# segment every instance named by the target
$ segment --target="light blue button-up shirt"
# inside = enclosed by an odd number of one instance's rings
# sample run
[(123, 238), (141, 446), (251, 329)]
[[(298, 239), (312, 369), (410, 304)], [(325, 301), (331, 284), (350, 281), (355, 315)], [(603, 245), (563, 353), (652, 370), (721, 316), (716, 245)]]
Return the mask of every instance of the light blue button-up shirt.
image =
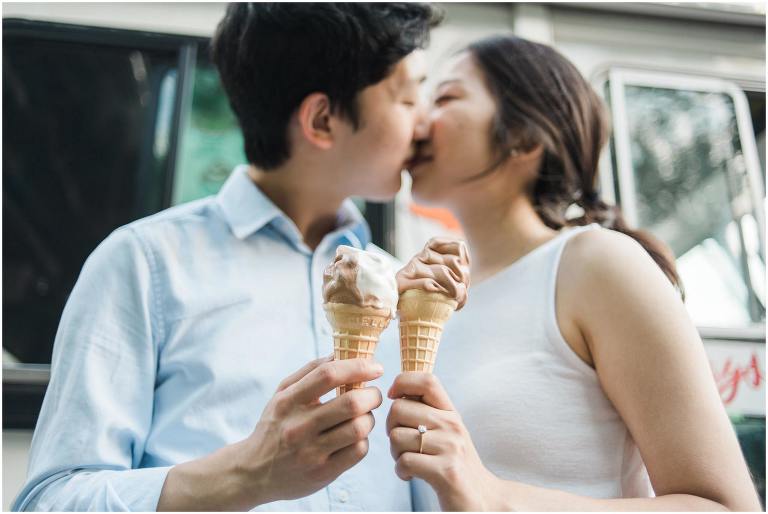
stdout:
[[(340, 211), (336, 230), (326, 235), (314, 252), (305, 245), (295, 224), (254, 185), (245, 166), (236, 168), (217, 196), (175, 207), (115, 230), (88, 258), (64, 311), (54, 345), (51, 378), (32, 442), (28, 481), (14, 503), (13, 510), (155, 510), (167, 472), (175, 464), (196, 459), (249, 436), (281, 380), (311, 360), (332, 353), (331, 330), (323, 312), (322, 275), (340, 243), (385, 253), (370, 244), (370, 229), (353, 203), (347, 199)], [(397, 324), (393, 321), (383, 334), (375, 356), (387, 372), (373, 384), (382, 388), (384, 403), (377, 411), (368, 456), (327, 487), (305, 498), (262, 505), (256, 510), (323, 511), (411, 511), (409, 485), (396, 477), (384, 423), (390, 405), (385, 393), (399, 370)]]

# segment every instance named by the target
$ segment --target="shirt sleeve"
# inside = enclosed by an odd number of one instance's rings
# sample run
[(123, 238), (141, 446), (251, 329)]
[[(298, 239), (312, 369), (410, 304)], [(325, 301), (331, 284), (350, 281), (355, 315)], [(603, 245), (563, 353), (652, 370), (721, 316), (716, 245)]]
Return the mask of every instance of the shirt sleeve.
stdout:
[(155, 510), (169, 467), (139, 469), (152, 419), (154, 390), (158, 356), (158, 342), (162, 337), (160, 305), (153, 277), (155, 268), (152, 254), (143, 244), (131, 226), (113, 232), (89, 257), (68, 300), (60, 322), (54, 345), (50, 380), (32, 441), (27, 482), (14, 503), (13, 510), (56, 511), (151, 511)]

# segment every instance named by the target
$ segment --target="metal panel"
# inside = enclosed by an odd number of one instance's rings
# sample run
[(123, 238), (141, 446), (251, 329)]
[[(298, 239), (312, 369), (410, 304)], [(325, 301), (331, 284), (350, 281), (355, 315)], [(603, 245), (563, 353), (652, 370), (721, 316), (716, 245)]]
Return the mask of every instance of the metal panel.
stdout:
[(638, 226), (638, 220), (635, 190), (636, 190), (631, 157), (631, 145), (628, 125), (624, 122), (627, 118), (623, 76), (619, 70), (612, 70), (609, 75), (614, 141), (616, 156), (619, 194), (622, 210), (629, 226)]

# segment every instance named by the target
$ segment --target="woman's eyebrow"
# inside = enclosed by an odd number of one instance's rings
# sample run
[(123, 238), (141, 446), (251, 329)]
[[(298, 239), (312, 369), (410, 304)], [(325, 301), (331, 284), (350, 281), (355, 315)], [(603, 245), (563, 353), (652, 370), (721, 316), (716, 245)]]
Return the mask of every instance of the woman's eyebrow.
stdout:
[(442, 81), (436, 85), (435, 89), (438, 89), (444, 86), (449, 84), (456, 83), (460, 84), (462, 80), (455, 78), (451, 78), (453, 79), (447, 79)]

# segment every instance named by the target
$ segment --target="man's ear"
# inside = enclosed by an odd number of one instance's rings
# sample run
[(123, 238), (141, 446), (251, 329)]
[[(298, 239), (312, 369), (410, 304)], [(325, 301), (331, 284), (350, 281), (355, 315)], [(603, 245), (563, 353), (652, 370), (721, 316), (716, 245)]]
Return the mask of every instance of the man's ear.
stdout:
[(333, 134), (331, 129), (332, 125), (331, 120), (332, 114), (328, 96), (322, 93), (312, 93), (305, 98), (300, 105), (297, 113), (298, 117), (298, 122), (301, 129), (301, 133), (308, 142), (321, 149), (330, 149), (333, 143)]

